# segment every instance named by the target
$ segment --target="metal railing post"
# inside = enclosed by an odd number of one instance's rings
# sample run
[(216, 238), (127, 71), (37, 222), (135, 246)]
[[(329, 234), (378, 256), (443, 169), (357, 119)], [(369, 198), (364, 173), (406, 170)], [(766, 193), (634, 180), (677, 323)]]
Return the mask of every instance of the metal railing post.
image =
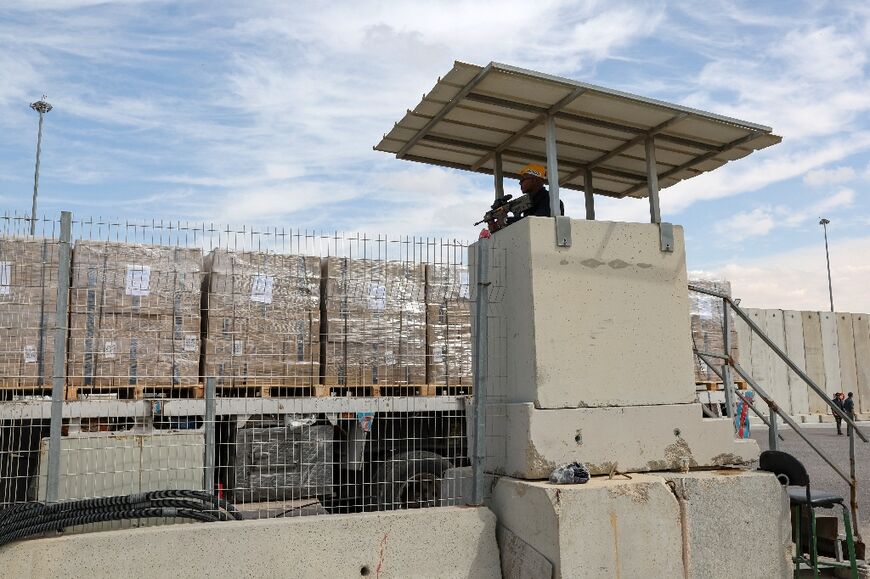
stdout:
[(723, 335), (724, 353), (727, 358), (723, 368), (723, 384), (725, 396), (726, 410), (726, 415), (730, 418), (734, 418), (735, 403), (734, 396), (734, 386), (731, 374), (731, 351), (732, 349), (730, 331), (730, 313), (727, 300), (723, 300)]
[(863, 542), (860, 529), (858, 522), (858, 509), (857, 486), (856, 470), (855, 447), (855, 429), (851, 426), (847, 425), (847, 432), (849, 440), (850, 479), (850, 508), (853, 528), (857, 541)]
[(59, 491), (60, 452), (63, 417), (63, 406), (65, 395), (66, 369), (66, 356), (71, 256), (71, 225), (72, 217), (70, 212), (65, 211), (61, 213), (60, 228), (60, 237), (58, 247), (58, 284), (55, 323), (54, 349), (50, 429), (48, 454), (46, 498), (47, 503), (57, 502)]
[(769, 448), (772, 450), (778, 450), (778, 424), (776, 412), (774, 412), (769, 406), (769, 412), (770, 424), (768, 436), (769, 441)]
[(210, 493), (214, 492), (214, 472), (216, 451), (215, 424), (215, 377), (207, 377), (205, 384), (204, 449), (204, 467), (203, 486), (205, 491)]
[(486, 431), (485, 416), (488, 351), (488, 299), (489, 239), (483, 238), (478, 241), (476, 259), (476, 321), (473, 339), (474, 371), (473, 405), (474, 409), (474, 440), (472, 470), (473, 485), (472, 494), (472, 505), (483, 505), (484, 493), (484, 480), (486, 449)]

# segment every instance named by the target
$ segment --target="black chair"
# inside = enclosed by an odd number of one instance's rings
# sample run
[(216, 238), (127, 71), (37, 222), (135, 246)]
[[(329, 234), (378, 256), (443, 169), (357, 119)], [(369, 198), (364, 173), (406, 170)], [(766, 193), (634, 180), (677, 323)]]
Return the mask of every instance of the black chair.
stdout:
[[(844, 498), (831, 493), (811, 490), (809, 477), (803, 464), (790, 454), (781, 451), (769, 450), (760, 454), (759, 470), (770, 472), (776, 475), (781, 484), (786, 487), (789, 496), (793, 521), (792, 528), (796, 551), (793, 559), (795, 564), (795, 579), (799, 576), (801, 564), (805, 564), (813, 569), (814, 577), (818, 577), (819, 569), (816, 529), (815, 508), (831, 509), (838, 505), (842, 508), (849, 555), (849, 563), (852, 578), (858, 579), (856, 556), (849, 510), (844, 503)], [(804, 557), (800, 526), (803, 508), (807, 509), (810, 521), (810, 541), (809, 552), (811, 560), (807, 561)], [(829, 563), (836, 566), (845, 566), (841, 561)]]

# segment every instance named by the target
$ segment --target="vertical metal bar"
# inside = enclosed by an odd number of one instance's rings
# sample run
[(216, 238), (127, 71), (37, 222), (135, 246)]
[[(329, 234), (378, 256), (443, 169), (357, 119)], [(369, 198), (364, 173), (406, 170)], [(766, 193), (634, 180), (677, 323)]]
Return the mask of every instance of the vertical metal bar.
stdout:
[(586, 168), (585, 172), (584, 183), (585, 206), (586, 212), (586, 220), (595, 220), (594, 197), (594, 188), (592, 184), (593, 173), (591, 168)]
[(769, 407), (769, 417), (770, 421), (769, 434), (769, 450), (778, 450), (778, 425), (777, 414), (773, 409)]
[(499, 152), (495, 154), (494, 163), (494, 178), (495, 198), (498, 199), (504, 196), (503, 166), (502, 159), (502, 154)]
[(555, 217), (560, 215), (559, 182), (557, 151), (555, 115), (550, 115), (547, 120), (546, 129), (547, 174), (548, 178), (550, 201), (551, 216)]
[(215, 445), (216, 441), (215, 434), (215, 387), (216, 385), (214, 377), (207, 377), (205, 385), (204, 447), (205, 445), (203, 486), (205, 491), (210, 493), (214, 492), (215, 485), (214, 480), (215, 457), (216, 453)]
[(488, 279), (490, 240), (485, 238), (477, 241), (476, 266), (476, 320), (473, 341), (474, 369), (473, 405), (474, 409), (474, 441), (472, 471), (473, 484), (472, 497), (472, 505), (483, 505), (484, 493), (484, 479), (486, 452), (486, 416), (485, 412), (487, 392), (488, 354), (488, 292), (490, 283)]
[(735, 407), (734, 392), (734, 386), (731, 374), (731, 349), (732, 351), (731, 338), (730, 309), (727, 300), (723, 300), (723, 335), (724, 353), (727, 358), (726, 362), (723, 366), (723, 384), (725, 396), (726, 408), (726, 415), (733, 420)]
[(64, 210), (61, 214), (60, 238), (58, 248), (58, 288), (56, 308), (51, 410), (47, 476), (46, 501), (50, 503), (57, 502), (59, 487), (60, 453), (63, 403), (65, 395), (66, 369), (66, 356), (71, 255), (71, 213)]
[(851, 426), (847, 426), (847, 432), (849, 440), (850, 481), (850, 505), (852, 513), (852, 519), (854, 526), (854, 532), (859, 541), (863, 542), (860, 529), (858, 525), (858, 509), (857, 486), (855, 448), (855, 429)]
[(659, 200), (659, 190), (656, 159), (655, 152), (655, 136), (649, 136), (645, 142), (645, 152), (647, 168), (647, 179), (650, 208), (651, 223), (661, 223), (661, 214)]

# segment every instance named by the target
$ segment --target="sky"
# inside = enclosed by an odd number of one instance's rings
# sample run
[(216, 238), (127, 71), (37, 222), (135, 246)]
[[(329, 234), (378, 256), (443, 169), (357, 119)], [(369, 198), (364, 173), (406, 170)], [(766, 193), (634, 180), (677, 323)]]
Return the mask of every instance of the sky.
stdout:
[[(30, 214), (38, 116), (28, 105), (45, 94), (55, 109), (46, 115), (41, 160), (39, 213), (144, 220), (154, 219), (475, 239), (478, 230), (471, 226), (487, 208), (492, 195), (492, 178), (403, 161), (371, 148), (458, 60), (479, 64), (502, 62), (771, 126), (783, 143), (661, 191), (662, 219), (685, 226), (688, 267), (696, 275), (731, 280), (733, 294), (749, 307), (820, 310), (829, 308), (823, 232), (818, 218), (827, 217), (834, 301), (837, 311), (870, 312), (870, 75), (870, 5), (865, 1), (728, 1), (686, 2), (599, 0), (355, 2), (156, 0), (0, 0), (0, 210), (19, 215)], [(647, 201), (601, 199), (595, 204), (598, 219), (648, 222)], [(568, 215), (584, 216), (582, 193), (563, 191)]]

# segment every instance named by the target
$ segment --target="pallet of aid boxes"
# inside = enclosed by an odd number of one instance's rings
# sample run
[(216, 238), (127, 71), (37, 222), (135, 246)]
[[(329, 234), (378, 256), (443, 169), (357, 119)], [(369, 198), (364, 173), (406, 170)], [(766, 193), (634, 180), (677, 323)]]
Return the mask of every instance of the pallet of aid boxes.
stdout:
[[(716, 354), (724, 354), (724, 304), (721, 298), (697, 292), (690, 291), (690, 316), (693, 347), (699, 351)], [(728, 280), (697, 276), (689, 281), (690, 285), (713, 291), (731, 297), (731, 286)], [(695, 355), (695, 378), (697, 384), (706, 384), (710, 388), (716, 388), (721, 379), (708, 365)], [(730, 314), (730, 356), (738, 358), (738, 342), (734, 315)]]
[(382, 396), (387, 395), (428, 395), (425, 371), (425, 270), (422, 264), (410, 262), (328, 257), (323, 260), (322, 279), (323, 298), (322, 302), (323, 336), (322, 342), (323, 380), (331, 395)]
[(56, 307), (58, 284), (58, 243), (52, 240), (31, 238), (25, 239), (9, 238), (0, 240), (0, 386), (3, 400), (21, 395), (50, 393), (52, 384)]
[(434, 394), (470, 394), (472, 386), (472, 355), (471, 316), (469, 282), (467, 266), (459, 264), (446, 264), (442, 265), (428, 265), (426, 269), (427, 345), (427, 383), (435, 389)]
[(315, 396), (319, 381), (320, 327), (320, 259), (316, 257), (258, 252), (232, 252), (220, 249), (210, 252), (205, 259), (206, 280), (203, 293), (203, 310), (205, 337), (203, 361), (204, 377), (215, 377), (217, 390), (222, 395), (245, 396)]
[(68, 398), (107, 395), (120, 398), (138, 398), (151, 395), (175, 397), (201, 397), (202, 391), (199, 377), (200, 333), (200, 310), (202, 275), (202, 252), (198, 249), (93, 241), (79, 241), (74, 245), (70, 299), (70, 324), (68, 366)]

